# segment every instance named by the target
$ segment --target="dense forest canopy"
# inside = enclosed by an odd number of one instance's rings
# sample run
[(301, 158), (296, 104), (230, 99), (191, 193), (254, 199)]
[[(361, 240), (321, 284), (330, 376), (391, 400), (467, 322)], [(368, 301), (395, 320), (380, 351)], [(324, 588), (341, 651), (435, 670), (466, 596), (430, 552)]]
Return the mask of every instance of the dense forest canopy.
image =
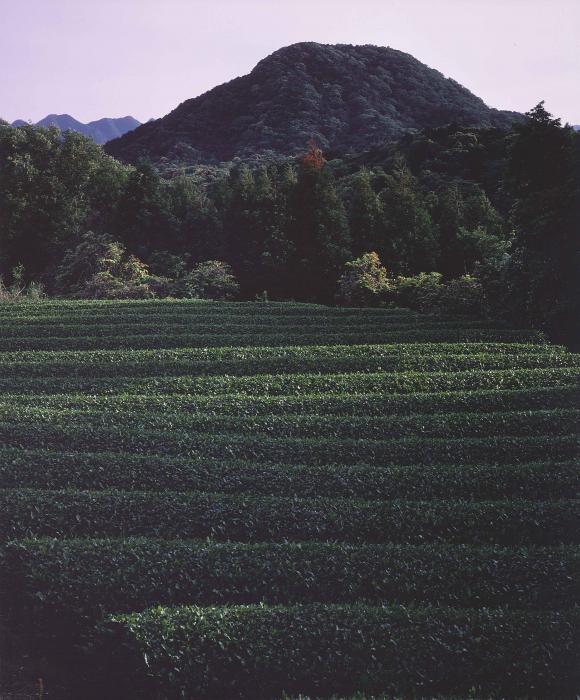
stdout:
[(163, 178), (151, 164), (123, 165), (81, 134), (31, 126), (15, 128), (0, 122), (0, 272), (7, 286), (21, 281), (42, 283), (47, 292), (67, 295), (106, 294), (109, 284), (121, 295), (126, 282), (136, 294), (179, 295), (191, 293), (190, 272), (199, 262), (221, 260), (237, 279), (243, 299), (266, 293), (270, 298), (333, 301), (346, 262), (375, 251), (391, 276), (408, 276), (437, 271), (446, 281), (470, 274), (485, 291), (487, 310), (542, 327), (559, 339), (571, 339), (578, 323), (580, 135), (553, 118), (539, 105), (510, 130), (450, 125), (407, 135), (357, 155), (327, 160), (314, 143), (297, 158), (280, 158), (267, 163), (236, 161), (215, 166), (201, 165)]

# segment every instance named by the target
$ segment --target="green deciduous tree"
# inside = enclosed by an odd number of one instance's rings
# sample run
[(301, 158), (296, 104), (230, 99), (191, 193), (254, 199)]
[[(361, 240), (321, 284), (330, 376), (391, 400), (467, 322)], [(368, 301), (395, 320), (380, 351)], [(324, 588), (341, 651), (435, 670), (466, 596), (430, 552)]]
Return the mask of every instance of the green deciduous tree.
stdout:
[(351, 241), (345, 209), (336, 191), (332, 174), (328, 167), (308, 155), (301, 164), (291, 203), (290, 239), (294, 249), (292, 265), (293, 285), (296, 297), (321, 301), (328, 301), (332, 299), (337, 278), (344, 263), (349, 258)]
[(517, 232), (509, 272), (509, 298), (514, 316), (527, 319), (532, 324), (545, 329), (556, 339), (565, 341), (578, 340), (580, 308), (580, 145), (578, 136), (570, 127), (562, 127), (560, 120), (552, 117), (541, 103), (527, 113), (528, 121), (516, 127), (509, 164), (509, 185), (515, 201), (512, 211), (512, 221)]
[(360, 254), (366, 251), (375, 249), (379, 244), (379, 225), (382, 213), (379, 199), (373, 188), (370, 172), (364, 168), (352, 179), (352, 194), (348, 214), (349, 223), (352, 239), (352, 249), (355, 254)]
[(212, 260), (199, 263), (184, 280), (184, 286), (187, 296), (195, 298), (217, 300), (225, 300), (235, 298), (239, 291), (239, 285), (229, 265), (221, 261)]
[(134, 256), (128, 253), (124, 246), (107, 235), (88, 232), (82, 236), (78, 244), (66, 252), (62, 262), (57, 271), (54, 288), (59, 292), (80, 298), (139, 298), (153, 295), (148, 283), (150, 275), (147, 266)]
[(68, 131), (63, 134), (55, 128), (46, 129), (32, 126), (25, 126), (15, 129), (0, 121), (0, 274), (6, 275), (16, 264), (23, 264), (28, 277), (37, 279), (59, 261), (65, 248), (88, 224), (89, 220), (110, 220), (116, 205), (116, 197), (124, 182), (126, 169), (104, 153), (95, 143), (75, 132)]
[(400, 160), (392, 174), (386, 178), (386, 187), (380, 194), (382, 209), (382, 219), (380, 223), (380, 237), (381, 243), (379, 251), (381, 258), (391, 260), (396, 272), (419, 272), (436, 268), (439, 256), (438, 230), (432, 219), (427, 203), (420, 191), (417, 182), (406, 165)]
[(338, 281), (338, 290), (337, 297), (339, 301), (345, 305), (358, 306), (373, 306), (384, 300), (392, 287), (392, 282), (389, 278), (386, 268), (382, 265), (377, 252), (364, 253), (360, 258), (346, 263), (345, 270)]

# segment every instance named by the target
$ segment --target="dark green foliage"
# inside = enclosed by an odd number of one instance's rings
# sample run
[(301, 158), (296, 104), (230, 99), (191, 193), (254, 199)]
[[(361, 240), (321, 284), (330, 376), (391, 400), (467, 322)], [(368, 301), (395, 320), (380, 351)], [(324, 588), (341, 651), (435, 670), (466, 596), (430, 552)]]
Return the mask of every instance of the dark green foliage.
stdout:
[(346, 263), (344, 271), (338, 281), (337, 298), (347, 306), (376, 306), (386, 299), (389, 291), (391, 282), (388, 278), (387, 270), (381, 264), (379, 257), (375, 252), (364, 253), (361, 257)]
[(67, 251), (56, 273), (55, 287), (58, 292), (81, 298), (145, 298), (155, 296), (149, 283), (150, 277), (147, 267), (133, 255), (129, 255), (123, 246), (112, 240), (110, 236), (89, 232), (83, 235), (77, 247)]
[(509, 181), (515, 202), (512, 212), (512, 219), (516, 228), (516, 238), (509, 271), (510, 298), (509, 303), (515, 315), (523, 316), (536, 326), (546, 328), (554, 338), (567, 338), (569, 342), (579, 343), (580, 287), (579, 227), (580, 223), (580, 150), (577, 136), (570, 127), (561, 128), (560, 119), (555, 119), (540, 104), (528, 113), (529, 120), (516, 128), (510, 154)]
[[(191, 395), (224, 397), (233, 392), (242, 396), (255, 395), (258, 391), (264, 396), (293, 396), (320, 392), (339, 393), (348, 392), (391, 392), (398, 394), (421, 392), (489, 389), (511, 389), (539, 387), (579, 386), (578, 367), (550, 367), (545, 369), (477, 370), (426, 373), (420, 372), (329, 374), (311, 373), (307, 374), (267, 375), (255, 377), (176, 377), (166, 376), (143, 378), (123, 378), (123, 390), (133, 393), (151, 393), (163, 395)], [(7, 393), (22, 391), (40, 394), (60, 394), (64, 392), (86, 392), (94, 394), (115, 394), (119, 386), (120, 377), (36, 377), (17, 376), (0, 380), (0, 388)]]
[[(193, 168), (164, 180), (150, 164), (123, 167), (81, 136), (28, 126), (16, 129), (0, 123), (0, 217), (4, 223), (0, 243), (0, 274), (6, 287), (14, 285), (12, 270), (24, 268), (23, 283), (42, 283), (47, 292), (98, 297), (192, 296), (191, 269), (210, 259), (231, 267), (243, 298), (294, 298), (331, 302), (344, 262), (374, 249), (390, 272), (407, 275), (432, 272), (451, 284), (449, 294), (422, 301), (419, 310), (498, 316), (546, 330), (551, 337), (573, 345), (580, 297), (576, 236), (580, 214), (580, 137), (538, 107), (508, 132), (457, 125), (425, 129), (356, 156), (335, 152), (329, 163), (315, 147), (318, 158), (284, 159), (276, 158)], [(375, 67), (383, 51), (413, 74), (413, 59), (374, 47), (321, 47), (302, 45), (288, 49), (312, 54), (317, 69), (335, 71), (322, 57), (327, 52), (348, 62), (347, 74), (362, 67), (349, 61), (350, 53), (360, 51)], [(117, 263), (100, 266), (87, 281), (70, 269), (90, 229), (95, 239), (123, 252), (122, 275)], [(461, 278), (460, 286), (465, 294), (455, 295), (454, 278)], [(303, 152), (311, 132), (293, 152)], [(341, 132), (334, 122), (330, 141)], [(397, 118), (390, 111), (384, 128)], [(396, 98), (411, 98), (406, 89)], [(367, 139), (364, 129), (353, 133)], [(466, 303), (449, 304), (458, 297)], [(138, 260), (145, 266), (127, 265)]]
[[(272, 698), (283, 692), (325, 695), (358, 691), (370, 693), (468, 693), (472, 690), (501, 697), (572, 697), (578, 686), (580, 627), (577, 613), (513, 613), (500, 610), (463, 611), (446, 609), (325, 605), (309, 605), (288, 607), (156, 608), (144, 613), (115, 618), (109, 635), (103, 642), (121, 678), (129, 667), (136, 671), (124, 688), (138, 687), (150, 695), (159, 692), (164, 698), (191, 697), (221, 698), (225, 697)], [(126, 651), (114, 663), (120, 648)]]
[[(545, 345), (544, 352), (533, 351), (527, 353), (523, 344), (507, 344), (498, 352), (493, 341), (489, 343), (402, 343), (398, 344), (265, 347), (217, 347), (181, 348), (173, 350), (72, 350), (74, 343), (70, 343), (70, 350), (28, 351), (4, 352), (0, 358), (0, 376), (88, 376), (93, 378), (119, 376), (161, 376), (170, 372), (171, 376), (202, 377), (208, 375), (236, 376), (271, 374), (289, 374), (315, 372), (323, 364), (326, 374), (353, 372), (402, 372), (420, 371), (441, 372), (477, 369), (490, 370), (537, 368), (577, 368), (580, 377), (580, 356)], [(439, 328), (425, 330), (424, 335), (430, 338), (440, 334)], [(331, 334), (329, 340), (334, 341), (335, 334)]]
[[(279, 697), (284, 694), (395, 693), (411, 696), (457, 695), (567, 697), (575, 684), (580, 529), (579, 490), (580, 369), (577, 356), (534, 333), (461, 317), (434, 317), (397, 309), (342, 309), (298, 304), (179, 301), (61, 301), (7, 303), (0, 310), (4, 332), (0, 362), (0, 556), (3, 623), (17, 657), (26, 659), (51, 696), (66, 698), (188, 698)], [(189, 270), (169, 250), (155, 260), (156, 271), (184, 282)], [(142, 612), (155, 604), (220, 606)], [(461, 279), (446, 284), (457, 298), (464, 293)], [(138, 613), (112, 624), (105, 622), (111, 613)]]
[(292, 217), (289, 235), (293, 245), (291, 264), (292, 274), (295, 280), (300, 280), (298, 297), (305, 300), (312, 299), (331, 301), (342, 266), (349, 259), (351, 252), (351, 240), (344, 208), (335, 190), (332, 176), (328, 168), (310, 163), (305, 158), (302, 162), (291, 202)]
[(27, 395), (8, 395), (0, 403), (1, 410), (29, 407), (40, 409), (104, 411), (115, 409), (122, 413), (132, 409), (152, 414), (168, 412), (177, 415), (187, 412), (196, 416), (237, 416), (241, 417), (310, 415), (327, 416), (356, 416), (360, 419), (377, 416), (382, 417), (398, 415), (464, 413), (495, 410), (506, 411), (560, 408), (576, 408), (580, 397), (580, 389), (572, 384), (549, 387), (518, 389), (480, 389), (461, 391), (422, 392), (390, 395), (374, 391), (359, 393), (354, 390), (327, 394), (308, 393), (254, 396), (250, 394), (203, 395), (189, 396), (177, 394), (171, 395), (171, 408), (166, 395), (150, 393), (144, 396), (131, 394), (120, 396), (74, 394), (38, 395), (31, 397)]
[(378, 229), (379, 240), (377, 249), (381, 258), (398, 273), (410, 272), (416, 273), (437, 268), (440, 255), (438, 232), (424, 197), (417, 187), (417, 183), (403, 162), (396, 164), (393, 174), (385, 178), (385, 186), (380, 195), (382, 214)]
[(0, 121), (0, 265), (0, 274), (6, 276), (17, 264), (22, 264), (29, 279), (36, 279), (60, 260), (64, 250), (74, 238), (93, 212), (104, 227), (110, 223), (114, 214), (115, 199), (124, 186), (128, 170), (106, 155), (89, 139), (71, 131), (61, 134), (59, 130), (25, 126), (15, 129)]
[(381, 203), (374, 190), (371, 175), (367, 169), (363, 168), (353, 177), (351, 189), (351, 198), (348, 210), (349, 225), (352, 237), (352, 249), (354, 254), (358, 256), (373, 250), (381, 243), (379, 228), (381, 223), (382, 209)]
[(105, 613), (139, 611), (156, 604), (175, 605), (187, 604), (210, 605), (261, 603), (271, 605), (309, 602), (332, 603), (422, 603), (466, 608), (501, 607), (526, 610), (575, 608), (580, 601), (580, 547), (513, 549), (451, 545), (347, 545), (336, 543), (281, 543), (248, 544), (130, 538), (126, 539), (22, 540), (7, 546), (6, 564), (12, 578), (12, 605), (19, 604), (34, 621), (35, 633), (45, 638), (56, 637), (61, 645), (67, 636), (88, 633)]
[(427, 500), (431, 499), (500, 500), (506, 498), (521, 498), (543, 500), (566, 498), (580, 491), (580, 469), (577, 462), (533, 462), (510, 465), (481, 464), (389, 465), (296, 465), (249, 461), (236, 458), (191, 458), (107, 452), (79, 452), (39, 449), (3, 448), (0, 452), (0, 488), (86, 489), (161, 490), (169, 489), (233, 494), (240, 493), (293, 497), (356, 497), (369, 500), (394, 499)]
[[(552, 458), (558, 460), (574, 458), (580, 447), (580, 437), (577, 433), (576, 423), (572, 421), (574, 434), (558, 435), (558, 428), (548, 421), (550, 433), (522, 437), (503, 434), (499, 429), (497, 437), (471, 437), (469, 429), (451, 429), (449, 437), (416, 437), (410, 425), (408, 433), (414, 437), (398, 437), (379, 439), (366, 439), (331, 437), (273, 437), (258, 433), (195, 433), (188, 429), (176, 428), (168, 431), (162, 426), (156, 429), (140, 424), (120, 426), (94, 425), (94, 420), (70, 422), (66, 416), (59, 420), (17, 421), (5, 420), (0, 423), (0, 438), (5, 446), (58, 447), (65, 445), (74, 450), (80, 450), (87, 442), (100, 451), (112, 448), (116, 451), (151, 452), (198, 457), (238, 456), (242, 459), (253, 459), (261, 461), (289, 461), (298, 464), (358, 464), (376, 460), (380, 463), (393, 464), (430, 464), (446, 462), (453, 458), (458, 464), (478, 462), (487, 463), (507, 463), (533, 460), (544, 450), (549, 449)], [(491, 421), (487, 428), (492, 430), (498, 426), (499, 421)], [(569, 422), (562, 427), (563, 432), (570, 428)], [(469, 437), (457, 437), (466, 432)]]
[(0, 535), (3, 540), (31, 536), (85, 537), (90, 536), (137, 536), (175, 538), (206, 538), (252, 542), (293, 540), (306, 541), (327, 539), (355, 543), (401, 543), (444, 542), (476, 544), (530, 545), (580, 544), (580, 505), (578, 501), (566, 500), (540, 502), (523, 500), (488, 502), (438, 501), (363, 501), (335, 498), (299, 499), (245, 495), (234, 496), (166, 491), (162, 493), (147, 492), (47, 491), (21, 489), (0, 491)]
[[(353, 344), (357, 346), (361, 339), (361, 330), (343, 332), (300, 330), (293, 333), (271, 331), (258, 333), (247, 328), (236, 334), (234, 327), (231, 333), (221, 336), (211, 327), (207, 333), (177, 333), (164, 335), (153, 333), (138, 335), (112, 335), (100, 338), (93, 335), (33, 337), (0, 339), (0, 350), (10, 350), (17, 346), (22, 350), (41, 351), (52, 351), (140, 349), (164, 349), (237, 347), (292, 346)], [(540, 336), (535, 331), (489, 328), (488, 323), (475, 321), (445, 325), (431, 329), (408, 325), (398, 329), (375, 330), (364, 334), (365, 341), (375, 344), (409, 344), (424, 343), (429, 346), (435, 341), (452, 344), (469, 342), (482, 343), (500, 341), (511, 342), (539, 340)]]
[[(155, 434), (167, 426), (167, 449), (179, 440), (184, 449), (205, 449), (203, 436), (214, 436), (220, 444), (229, 436), (237, 443), (241, 435), (283, 438), (379, 441), (414, 436), (440, 438), (477, 437), (490, 435), (511, 437), (526, 436), (530, 433), (544, 435), (565, 435), (580, 434), (580, 408), (533, 411), (454, 413), (401, 416), (386, 415), (370, 417), (310, 415), (292, 415), (251, 417), (217, 415), (212, 417), (202, 413), (184, 415), (182, 411), (144, 412), (136, 417), (134, 410), (124, 411), (119, 409), (110, 415), (103, 414), (101, 408), (71, 409), (0, 406), (0, 434), (7, 435), (7, 421), (29, 425), (32, 431), (39, 422), (49, 421), (53, 428), (62, 428), (69, 422), (82, 429), (89, 429), (98, 423), (100, 429), (114, 428), (120, 432), (119, 440), (123, 440), (122, 432), (132, 428), (134, 432), (143, 433), (150, 429), (154, 444), (161, 448)], [(360, 447), (363, 453), (370, 447), (381, 453), (385, 445), (373, 445), (369, 443)], [(347, 442), (340, 445), (348, 456), (353, 450), (352, 446)], [(95, 440), (101, 444), (100, 430), (95, 430)], [(6, 442), (12, 442), (12, 436), (6, 435)]]
[(145, 125), (107, 145), (108, 152), (126, 161), (136, 162), (144, 156), (156, 162), (163, 159), (181, 163), (217, 162), (259, 155), (294, 155), (302, 151), (310, 139), (314, 138), (323, 149), (341, 152), (359, 152), (375, 144), (399, 137), (409, 130), (440, 126), (452, 122), (470, 125), (507, 126), (520, 115), (490, 109), (478, 98), (457, 83), (402, 52), (378, 46), (324, 45), (311, 42), (295, 44), (281, 49), (259, 62), (250, 74), (221, 85), (199, 97), (187, 100), (165, 117)]
[(185, 276), (183, 282), (185, 294), (193, 298), (216, 300), (226, 300), (234, 298), (239, 294), (239, 285), (228, 264), (215, 260), (211, 260), (197, 264), (190, 273)]

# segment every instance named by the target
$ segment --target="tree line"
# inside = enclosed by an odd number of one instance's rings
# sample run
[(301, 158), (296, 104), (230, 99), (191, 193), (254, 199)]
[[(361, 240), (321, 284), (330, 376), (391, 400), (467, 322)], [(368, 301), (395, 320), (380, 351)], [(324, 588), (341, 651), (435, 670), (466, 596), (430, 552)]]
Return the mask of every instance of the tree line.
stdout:
[[(40, 283), (48, 294), (79, 296), (155, 295), (194, 296), (213, 285), (206, 275), (218, 275), (242, 298), (267, 297), (333, 303), (347, 263), (373, 251), (392, 277), (412, 279), (422, 273), (438, 273), (445, 282), (467, 276), (477, 280), (487, 311), (546, 329), (556, 339), (571, 339), (577, 322), (580, 276), (580, 137), (549, 114), (540, 103), (511, 132), (450, 127), (408, 136), (388, 148), (388, 157), (376, 152), (326, 161), (323, 153), (312, 143), (301, 158), (264, 162), (235, 162), (219, 167), (204, 166), (163, 177), (149, 164), (123, 165), (82, 135), (27, 125), (16, 129), (0, 122), (0, 271), (6, 287)], [(201, 267), (206, 261), (221, 261), (223, 266)]]

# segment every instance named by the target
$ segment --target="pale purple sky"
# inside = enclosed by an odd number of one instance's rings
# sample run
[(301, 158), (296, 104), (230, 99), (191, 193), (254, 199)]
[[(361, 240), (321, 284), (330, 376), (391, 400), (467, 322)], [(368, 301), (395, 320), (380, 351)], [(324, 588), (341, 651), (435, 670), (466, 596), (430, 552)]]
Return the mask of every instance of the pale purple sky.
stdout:
[(279, 47), (300, 41), (384, 45), (400, 49), (459, 81), (494, 107), (525, 111), (544, 98), (548, 109), (571, 123), (580, 123), (580, 0), (0, 0), (0, 116), (11, 121), (17, 118), (36, 121), (49, 113), (69, 113), (82, 121), (130, 114), (141, 120), (164, 115), (182, 101), (248, 71), (261, 59)]

